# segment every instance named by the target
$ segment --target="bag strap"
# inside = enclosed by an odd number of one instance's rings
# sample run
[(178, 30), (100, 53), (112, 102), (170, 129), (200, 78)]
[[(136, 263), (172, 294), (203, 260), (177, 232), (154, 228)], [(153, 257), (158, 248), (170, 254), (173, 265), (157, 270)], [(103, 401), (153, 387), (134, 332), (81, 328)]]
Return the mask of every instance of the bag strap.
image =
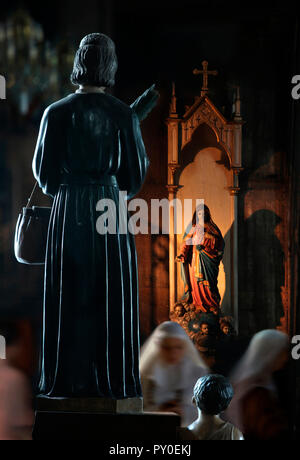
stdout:
[(27, 209), (30, 206), (32, 198), (34, 194), (38, 184), (38, 182), (36, 181), (30, 196), (27, 202), (26, 207)]

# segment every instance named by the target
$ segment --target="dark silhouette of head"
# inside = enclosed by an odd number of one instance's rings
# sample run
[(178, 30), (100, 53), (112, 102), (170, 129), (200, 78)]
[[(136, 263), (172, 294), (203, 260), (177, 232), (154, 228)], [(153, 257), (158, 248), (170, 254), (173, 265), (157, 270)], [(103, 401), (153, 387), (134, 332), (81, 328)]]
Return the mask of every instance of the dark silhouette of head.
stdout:
[(118, 66), (117, 57), (113, 40), (104, 34), (98, 33), (93, 33), (84, 37), (81, 42), (79, 48), (76, 53), (74, 61), (73, 71), (71, 75), (71, 82), (75, 85), (81, 85), (101, 87), (113, 87), (115, 83), (115, 76)]
[(194, 388), (194, 396), (193, 400), (198, 408), (203, 414), (210, 415), (217, 415), (226, 410), (228, 407), (232, 399), (234, 394), (232, 386), (228, 380), (224, 377), (216, 374), (211, 374), (203, 377), (198, 380)]

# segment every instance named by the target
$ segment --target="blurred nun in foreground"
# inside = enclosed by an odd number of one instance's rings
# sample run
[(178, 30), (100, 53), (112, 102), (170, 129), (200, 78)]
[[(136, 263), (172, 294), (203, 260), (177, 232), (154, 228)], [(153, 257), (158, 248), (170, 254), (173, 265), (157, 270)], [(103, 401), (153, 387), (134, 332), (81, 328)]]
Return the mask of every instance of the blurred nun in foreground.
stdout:
[(158, 326), (143, 347), (141, 351), (141, 356), (140, 369), (144, 400), (144, 410), (149, 411), (172, 412), (178, 413), (181, 417), (181, 426), (188, 426), (197, 416), (197, 411), (192, 402), (193, 390), (195, 384), (199, 378), (209, 373), (207, 366), (201, 359), (196, 349), (186, 333), (178, 323), (172, 322), (165, 322)]
[(253, 338), (244, 356), (237, 366), (230, 379), (234, 389), (235, 395), (230, 406), (223, 416), (240, 429), (243, 433), (246, 440), (275, 440), (286, 439), (288, 431), (288, 427), (286, 415), (281, 407), (273, 377), (274, 373), (283, 369), (288, 360), (289, 346), (289, 340), (287, 335), (276, 330), (265, 330), (256, 334)]

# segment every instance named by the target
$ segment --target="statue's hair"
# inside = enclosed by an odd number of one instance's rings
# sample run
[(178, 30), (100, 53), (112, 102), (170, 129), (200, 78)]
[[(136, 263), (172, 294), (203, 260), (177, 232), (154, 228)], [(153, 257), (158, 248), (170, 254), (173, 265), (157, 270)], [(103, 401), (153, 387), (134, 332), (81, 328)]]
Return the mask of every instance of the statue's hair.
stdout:
[(233, 387), (227, 379), (221, 375), (212, 374), (203, 377), (198, 380), (194, 388), (194, 398), (197, 406), (204, 414), (209, 415), (217, 415), (226, 410), (228, 407), (232, 399), (234, 394)]
[(101, 87), (113, 87), (115, 83), (115, 75), (118, 67), (118, 63), (115, 49), (115, 45), (112, 39), (104, 34), (98, 33), (93, 33), (84, 37), (81, 41), (79, 48), (75, 54), (73, 70), (70, 78), (72, 83), (75, 85), (85, 85)]

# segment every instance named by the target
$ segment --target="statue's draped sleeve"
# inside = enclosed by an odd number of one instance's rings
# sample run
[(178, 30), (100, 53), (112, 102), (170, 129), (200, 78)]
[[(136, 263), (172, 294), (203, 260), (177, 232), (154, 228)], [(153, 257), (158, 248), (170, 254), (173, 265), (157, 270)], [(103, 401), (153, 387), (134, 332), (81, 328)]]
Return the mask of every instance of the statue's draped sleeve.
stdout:
[(180, 249), (180, 253), (184, 258), (184, 262), (186, 262), (191, 263), (193, 248), (193, 238), (195, 231), (195, 226), (193, 226), (188, 233), (184, 236)]
[(136, 195), (141, 188), (144, 181), (149, 164), (149, 160), (146, 153), (140, 128), (139, 120), (136, 114), (132, 111), (130, 119), (130, 124), (120, 131), (121, 164), (117, 174), (117, 178), (120, 190), (127, 192), (127, 198), (129, 199)]
[[(181, 250), (180, 254), (183, 255), (186, 262), (190, 262), (192, 257), (193, 247), (196, 246), (199, 250), (203, 251), (212, 258), (217, 257), (218, 259), (223, 252), (224, 248), (224, 241), (221, 235), (207, 231), (203, 233), (201, 232), (201, 228), (193, 226), (187, 235), (183, 239)], [(192, 239), (195, 238), (195, 240)]]
[(39, 133), (34, 155), (32, 166), (34, 176), (45, 194), (54, 197), (57, 192), (59, 185), (59, 181), (60, 165), (59, 167), (60, 152), (62, 149), (62, 126), (56, 119), (55, 121), (53, 113), (48, 107), (44, 113), (40, 125)]
[(218, 259), (223, 255), (224, 249), (224, 240), (221, 234), (222, 233), (218, 234), (208, 231), (204, 233), (204, 236), (202, 244), (201, 242), (202, 248), (202, 249), (206, 254), (212, 258), (216, 258)]

